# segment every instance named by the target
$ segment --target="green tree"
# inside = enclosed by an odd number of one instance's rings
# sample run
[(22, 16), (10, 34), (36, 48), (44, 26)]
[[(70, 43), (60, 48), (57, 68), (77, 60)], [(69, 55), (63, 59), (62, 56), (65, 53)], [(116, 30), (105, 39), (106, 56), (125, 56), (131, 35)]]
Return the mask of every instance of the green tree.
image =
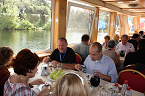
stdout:
[(0, 15), (1, 20), (0, 21), (0, 29), (16, 29), (18, 27), (19, 23), (19, 19), (17, 15), (18, 14), (16, 10), (17, 10), (17, 7), (13, 6), (8, 5), (10, 4), (4, 4), (6, 5), (2, 5), (1, 8), (1, 10), (2, 8), (1, 13), (4, 13)]

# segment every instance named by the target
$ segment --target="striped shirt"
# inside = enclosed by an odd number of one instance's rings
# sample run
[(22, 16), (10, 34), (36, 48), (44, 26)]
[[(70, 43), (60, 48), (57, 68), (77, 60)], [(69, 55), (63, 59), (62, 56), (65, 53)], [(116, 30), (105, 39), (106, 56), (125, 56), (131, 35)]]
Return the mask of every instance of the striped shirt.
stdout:
[(3, 92), (4, 96), (37, 96), (37, 95), (31, 88), (26, 86), (25, 84), (21, 83), (13, 83), (15, 84), (10, 83), (10, 78), (13, 76), (9, 77), (9, 79), (5, 82), (4, 89), (4, 94)]

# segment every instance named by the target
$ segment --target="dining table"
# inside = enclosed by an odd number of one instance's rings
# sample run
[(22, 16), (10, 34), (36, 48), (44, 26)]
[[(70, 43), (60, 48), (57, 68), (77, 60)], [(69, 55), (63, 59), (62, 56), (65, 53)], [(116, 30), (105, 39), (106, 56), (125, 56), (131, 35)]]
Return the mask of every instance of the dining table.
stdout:
[[(112, 83), (101, 79), (100, 78), (100, 83), (98, 87), (94, 87), (90, 86), (91, 96), (111, 96), (111, 94), (107, 91), (105, 89), (106, 84)], [(48, 82), (55, 82), (55, 80), (50, 79), (48, 74), (48, 76), (42, 76), (41, 74), (43, 67), (48, 65), (48, 69), (49, 68), (49, 64), (45, 63), (42, 62), (42, 64), (41, 62), (37, 68), (38, 70), (33, 78), (30, 78), (28, 82), (30, 82), (37, 79), (42, 79), (45, 83)], [(144, 96), (144, 94), (142, 93), (131, 89), (132, 96)], [(35, 85), (33, 88), (33, 90), (37, 93), (39, 93), (40, 92), (39, 85)], [(75, 70), (63, 69), (64, 72), (67, 73), (71, 72), (75, 72)], [(86, 73), (81, 72), (83, 73), (81, 74), (84, 74), (85, 77), (85, 74), (88, 74)], [(88, 80), (87, 80), (88, 82), (90, 81)], [(51, 96), (51, 94), (49, 95)]]

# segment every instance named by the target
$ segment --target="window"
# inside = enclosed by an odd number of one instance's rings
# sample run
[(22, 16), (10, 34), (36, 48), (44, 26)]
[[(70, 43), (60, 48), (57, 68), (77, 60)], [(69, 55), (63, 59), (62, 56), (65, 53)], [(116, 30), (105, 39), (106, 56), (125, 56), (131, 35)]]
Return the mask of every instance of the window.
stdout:
[(83, 34), (87, 34), (89, 35), (91, 33), (94, 20), (95, 13), (95, 11), (96, 13), (95, 8), (90, 7), (74, 3), (70, 2), (68, 2), (68, 7), (67, 11), (68, 9), (67, 19), (67, 23), (66, 38), (68, 42), (68, 44), (77, 43), (81, 42), (81, 38)]
[(134, 31), (134, 18), (130, 17), (128, 17), (128, 21), (129, 29), (129, 33), (134, 33), (135, 29)]
[(4, 1), (2, 0), (0, 3), (1, 7), (0, 8), (0, 19), (1, 17), (0, 24), (0, 46), (7, 46), (11, 47), (14, 51), (16, 53), (17, 53), (22, 49), (27, 48), (34, 52), (46, 49), (52, 49), (52, 45), (51, 43), (52, 39), (51, 37), (52, 30), (50, 29), (53, 29), (51, 25), (53, 25), (52, 22), (53, 16), (52, 12), (53, 8), (52, 9), (53, 2), (50, 0), (14, 0), (10, 1), (8, 0)]
[(145, 31), (145, 19), (141, 18), (143, 19), (140, 19), (140, 27), (142, 31)]
[(120, 37), (120, 22), (118, 14), (116, 17), (116, 23), (115, 30), (115, 34), (118, 34)]
[(98, 30), (97, 41), (101, 41), (105, 39), (104, 38), (107, 34), (108, 36), (109, 28), (109, 23), (110, 17), (110, 13), (108, 13), (104, 11), (101, 11), (100, 9), (99, 13), (99, 17)]

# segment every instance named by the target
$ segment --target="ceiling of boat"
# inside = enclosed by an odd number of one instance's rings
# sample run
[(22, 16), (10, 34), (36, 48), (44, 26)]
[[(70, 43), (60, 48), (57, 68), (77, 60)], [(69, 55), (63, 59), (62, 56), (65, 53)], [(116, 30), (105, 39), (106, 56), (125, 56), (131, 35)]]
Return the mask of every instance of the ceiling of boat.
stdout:
[(145, 18), (145, 0), (67, 0), (70, 1), (79, 1), (79, 2), (87, 4), (87, 3), (95, 7), (99, 7), (102, 11), (103, 10), (110, 12), (117, 12), (119, 14), (123, 14), (121, 13), (126, 14), (132, 16), (137, 16)]
[(145, 15), (145, 0), (99, 0), (102, 1), (105, 3), (113, 5), (118, 7), (122, 9), (130, 12), (133, 13)]

